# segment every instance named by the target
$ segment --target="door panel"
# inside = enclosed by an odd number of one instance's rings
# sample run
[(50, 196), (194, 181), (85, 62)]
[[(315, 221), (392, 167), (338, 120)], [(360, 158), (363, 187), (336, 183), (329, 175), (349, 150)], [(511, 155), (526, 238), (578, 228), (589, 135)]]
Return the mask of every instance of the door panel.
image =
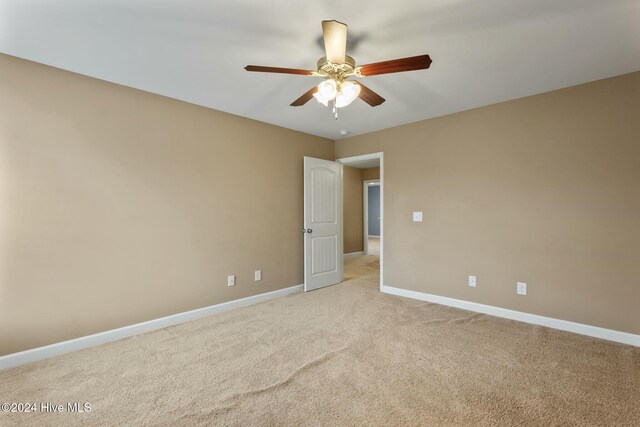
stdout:
[(337, 241), (336, 236), (316, 237), (311, 236), (312, 253), (316, 255), (312, 259), (312, 274), (314, 275), (333, 272), (337, 270), (337, 266), (335, 254), (338, 252)]
[(337, 218), (335, 194), (335, 190), (338, 180), (336, 171), (330, 170), (323, 167), (317, 167), (310, 170), (312, 183), (311, 187), (312, 193), (310, 201), (312, 205), (312, 216), (311, 221), (315, 224), (322, 223), (326, 224), (337, 223)]
[(316, 289), (342, 282), (343, 276), (342, 208), (342, 165), (335, 162), (319, 159), (304, 157), (304, 207), (305, 291)]
[(373, 236), (380, 236), (380, 221), (381, 217), (380, 208), (380, 186), (376, 185), (370, 185), (368, 188), (368, 235)]

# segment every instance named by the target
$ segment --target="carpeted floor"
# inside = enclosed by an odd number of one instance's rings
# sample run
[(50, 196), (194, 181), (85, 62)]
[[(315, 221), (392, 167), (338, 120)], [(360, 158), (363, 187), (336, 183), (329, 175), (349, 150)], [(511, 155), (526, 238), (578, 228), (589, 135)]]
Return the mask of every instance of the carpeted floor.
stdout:
[(640, 349), (549, 329), (378, 293), (378, 257), (367, 256), (347, 261), (345, 283), (306, 294), (298, 294), (97, 347), (0, 372), (0, 402), (90, 402), (92, 411), (84, 414), (0, 414), (0, 425), (187, 425), (291, 426), (436, 425), (640, 425)]
[(380, 255), (380, 238), (378, 237), (368, 237), (367, 247), (368, 251), (368, 255)]

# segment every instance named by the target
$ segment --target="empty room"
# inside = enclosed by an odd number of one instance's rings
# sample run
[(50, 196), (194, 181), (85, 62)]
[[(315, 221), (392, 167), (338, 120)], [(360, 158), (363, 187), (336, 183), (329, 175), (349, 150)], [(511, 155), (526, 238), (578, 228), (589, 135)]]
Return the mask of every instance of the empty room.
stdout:
[(339, 2), (179, 0), (0, 0), (0, 426), (640, 426), (640, 0), (455, 0)]

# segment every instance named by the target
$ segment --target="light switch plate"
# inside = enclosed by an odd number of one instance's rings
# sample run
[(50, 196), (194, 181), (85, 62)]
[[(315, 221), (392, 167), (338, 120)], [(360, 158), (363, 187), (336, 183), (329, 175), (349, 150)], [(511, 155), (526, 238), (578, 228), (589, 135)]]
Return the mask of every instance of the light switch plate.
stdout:
[(254, 280), (256, 281), (260, 281), (262, 278), (261, 270), (256, 270), (254, 273)]
[(521, 282), (517, 282), (517, 294), (520, 295), (527, 295), (527, 283)]
[(231, 275), (229, 276), (228, 277), (228, 286), (235, 286), (235, 275)]
[(423, 217), (422, 212), (416, 212), (418, 211), (414, 212), (413, 213), (413, 222), (421, 222), (423, 221)]

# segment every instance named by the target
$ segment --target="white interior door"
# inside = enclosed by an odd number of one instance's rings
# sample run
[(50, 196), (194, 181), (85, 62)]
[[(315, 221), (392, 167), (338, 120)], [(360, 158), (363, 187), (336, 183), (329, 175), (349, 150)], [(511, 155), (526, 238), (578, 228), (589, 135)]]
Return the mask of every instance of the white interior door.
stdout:
[(342, 165), (335, 162), (308, 157), (304, 157), (304, 250), (305, 254), (304, 277), (304, 289), (308, 291), (342, 282), (343, 278), (342, 200)]

